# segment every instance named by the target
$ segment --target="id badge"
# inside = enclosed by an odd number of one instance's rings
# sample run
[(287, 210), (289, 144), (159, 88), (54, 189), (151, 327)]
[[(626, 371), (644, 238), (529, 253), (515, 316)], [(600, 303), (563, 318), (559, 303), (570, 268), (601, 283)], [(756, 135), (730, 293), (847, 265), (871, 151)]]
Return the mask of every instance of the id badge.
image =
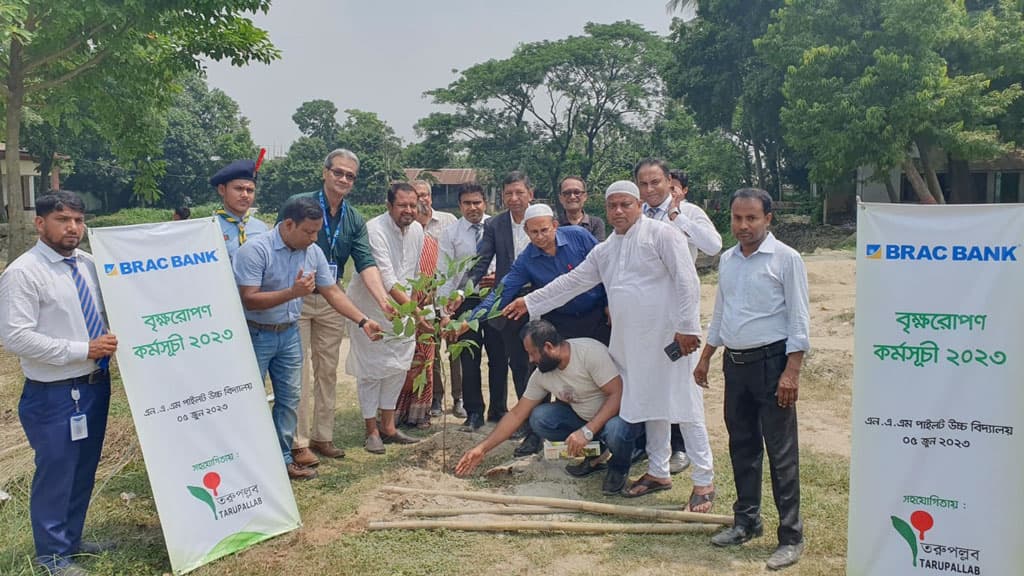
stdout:
[(73, 415), (70, 419), (71, 441), (78, 441), (88, 438), (88, 431), (86, 415), (87, 414), (81, 413)]
[(330, 272), (335, 281), (336, 283), (338, 279), (338, 265), (334, 263), (329, 263), (329, 266)]

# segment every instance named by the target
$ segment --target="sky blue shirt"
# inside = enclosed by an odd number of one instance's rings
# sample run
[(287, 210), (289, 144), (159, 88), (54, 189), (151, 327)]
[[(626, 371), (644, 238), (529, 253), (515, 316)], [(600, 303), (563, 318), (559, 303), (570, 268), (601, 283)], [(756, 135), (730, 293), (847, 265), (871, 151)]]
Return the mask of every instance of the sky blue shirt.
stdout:
[[(559, 276), (567, 273), (580, 264), (598, 243), (592, 234), (579, 226), (564, 226), (556, 229), (556, 252), (554, 256), (550, 256), (531, 243), (523, 251), (516, 259), (509, 271), (501, 280), (502, 290), (500, 307), (510, 304), (524, 286), (531, 285), (533, 289), (541, 288)], [(598, 285), (574, 298), (553, 312), (575, 315), (582, 315), (607, 304), (607, 297), (602, 284)], [(491, 291), (485, 299), (474, 310), (472, 316), (476, 318), (484, 314), (494, 303), (496, 291)]]
[[(325, 256), (317, 244), (312, 244), (304, 250), (292, 250), (284, 242), (276, 225), (270, 232), (247, 240), (238, 250), (233, 261), (233, 267), (236, 283), (240, 286), (258, 286), (261, 292), (270, 292), (286, 289), (292, 286), (300, 269), (306, 274), (315, 270), (315, 283), (317, 287), (334, 285), (336, 281), (331, 272)], [(264, 324), (279, 324), (295, 322), (300, 318), (303, 298), (295, 298), (272, 308), (264, 310), (244, 310), (247, 320)]]
[[(240, 246), (238, 240), (239, 234), (238, 225), (227, 221), (223, 216), (215, 215), (220, 226), (226, 246), (229, 259), (232, 262)], [(254, 215), (251, 215), (246, 223), (246, 235), (247, 241), (252, 240), (254, 236), (266, 233), (270, 230), (269, 226)]]

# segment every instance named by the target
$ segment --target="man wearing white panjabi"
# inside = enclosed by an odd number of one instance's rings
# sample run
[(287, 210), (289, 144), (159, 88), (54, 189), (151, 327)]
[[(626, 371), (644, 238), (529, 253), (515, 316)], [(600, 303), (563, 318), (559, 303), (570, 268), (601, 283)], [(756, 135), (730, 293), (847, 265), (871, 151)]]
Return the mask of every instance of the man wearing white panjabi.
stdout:
[[(359, 275), (352, 280), (348, 293), (350, 298), (385, 329), (385, 338), (378, 342), (351, 340), (346, 366), (347, 373), (356, 377), (358, 398), (366, 427), (365, 450), (375, 454), (384, 454), (386, 443), (408, 444), (418, 442), (397, 429), (395, 423), (395, 408), (415, 351), (415, 337), (396, 337), (389, 328), (392, 324), (379, 307), (372, 304), (376, 301)], [(389, 189), (387, 197), (387, 212), (366, 222), (368, 240), (385, 288), (398, 304), (406, 304), (411, 296), (402, 288), (417, 276), (424, 239), (423, 227), (415, 220), (417, 209), (417, 191), (407, 183), (395, 183)], [(376, 424), (378, 409), (381, 413), (380, 427)]]
[[(649, 470), (623, 492), (623, 496), (639, 496), (672, 487), (669, 470), (669, 439), (671, 423), (680, 423), (687, 446), (691, 450), (693, 489), (688, 508), (707, 513), (714, 498), (713, 464), (705, 426), (702, 391), (690, 379), (701, 332), (699, 316), (699, 282), (684, 236), (675, 231), (671, 225), (641, 216), (639, 190), (633, 182), (617, 181), (606, 190), (607, 217), (615, 232), (595, 248), (579, 266), (540, 289), (514, 301), (504, 311), (507, 317), (517, 318), (527, 314), (537, 318), (599, 283), (603, 283), (608, 296), (612, 328), (609, 350), (623, 377), (623, 396), (619, 415), (629, 423), (645, 422)], [(666, 345), (678, 346), (675, 360), (670, 359)]]

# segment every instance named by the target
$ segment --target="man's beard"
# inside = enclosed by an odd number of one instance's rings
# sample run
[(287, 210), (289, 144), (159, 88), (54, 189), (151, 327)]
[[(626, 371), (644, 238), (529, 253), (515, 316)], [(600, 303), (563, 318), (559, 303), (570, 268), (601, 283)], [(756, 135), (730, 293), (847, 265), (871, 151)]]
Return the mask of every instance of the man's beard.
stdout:
[(552, 357), (541, 352), (541, 357), (536, 366), (542, 373), (548, 373), (558, 368), (560, 362), (558, 358)]

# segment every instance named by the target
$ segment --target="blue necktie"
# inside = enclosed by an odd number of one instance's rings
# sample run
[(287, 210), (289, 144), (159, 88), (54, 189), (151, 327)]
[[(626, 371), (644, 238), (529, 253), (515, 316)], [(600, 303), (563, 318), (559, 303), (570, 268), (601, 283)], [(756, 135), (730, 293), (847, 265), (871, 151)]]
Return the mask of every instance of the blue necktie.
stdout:
[(653, 207), (648, 207), (646, 214), (648, 217), (654, 219), (657, 215), (660, 209), (661, 208)]
[[(66, 258), (62, 260), (70, 267), (72, 276), (75, 282), (80, 303), (90, 340), (98, 338), (106, 333), (102, 317), (99, 313), (89, 288), (83, 277), (78, 270), (77, 260), (73, 258)], [(100, 369), (107, 369), (109, 364), (109, 357), (104, 357), (97, 360), (97, 364)]]
[(482, 224), (478, 223), (476, 224), (471, 224), (471, 229), (474, 231), (475, 235), (476, 244), (478, 245), (481, 240), (483, 231), (482, 228)]

